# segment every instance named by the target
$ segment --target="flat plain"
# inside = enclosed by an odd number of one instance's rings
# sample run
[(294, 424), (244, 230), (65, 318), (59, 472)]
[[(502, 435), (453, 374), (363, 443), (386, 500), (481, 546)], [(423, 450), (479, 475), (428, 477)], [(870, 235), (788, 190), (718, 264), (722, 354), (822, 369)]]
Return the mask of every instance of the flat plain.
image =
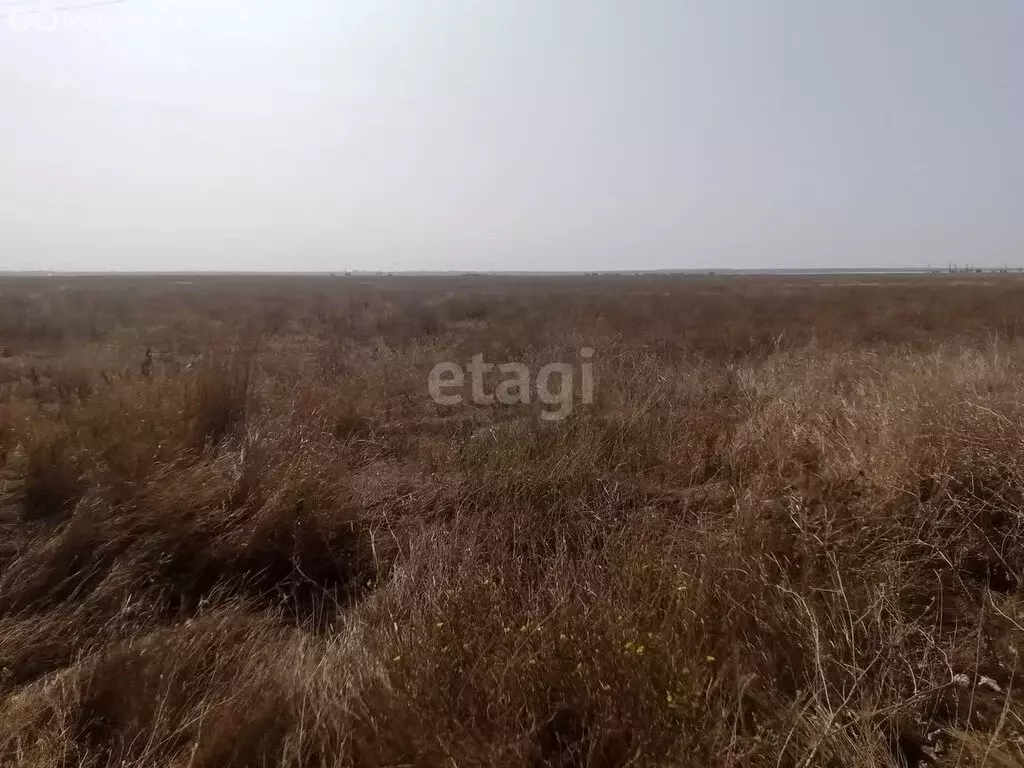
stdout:
[[(1019, 654), (1024, 642), (1024, 279), (1013, 276), (684, 276), (13, 277), (0, 279), (0, 764), (34, 766), (793, 766), (1016, 766), (1024, 762), (1024, 707)], [(541, 419), (544, 403), (436, 405), (428, 393), (427, 374), (438, 361), (522, 362), (535, 372), (548, 362), (574, 362), (583, 347), (593, 348), (594, 400), (556, 422)]]

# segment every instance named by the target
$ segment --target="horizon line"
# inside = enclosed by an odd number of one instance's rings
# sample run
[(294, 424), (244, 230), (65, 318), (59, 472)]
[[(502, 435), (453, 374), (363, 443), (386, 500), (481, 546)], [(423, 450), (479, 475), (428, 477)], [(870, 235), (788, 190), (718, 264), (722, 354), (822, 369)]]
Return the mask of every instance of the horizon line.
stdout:
[(1024, 271), (1024, 266), (1004, 265), (995, 266), (957, 265), (935, 266), (880, 267), (782, 267), (748, 268), (718, 267), (666, 269), (532, 270), (264, 270), (51, 270), (44, 269), (28, 270), (0, 269), (0, 277), (93, 276), (325, 276), (335, 277), (356, 276), (543, 276), (628, 276), (685, 275), (702, 276), (737, 274), (930, 274), (975, 274), (979, 273), (1000, 274)]

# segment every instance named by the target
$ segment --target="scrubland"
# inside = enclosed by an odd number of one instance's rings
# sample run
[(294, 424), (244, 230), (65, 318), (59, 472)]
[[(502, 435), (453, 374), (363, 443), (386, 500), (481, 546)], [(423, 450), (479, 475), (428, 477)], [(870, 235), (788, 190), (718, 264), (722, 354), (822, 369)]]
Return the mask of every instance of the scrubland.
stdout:
[[(1024, 280), (1013, 277), (784, 277), (350, 278), (11, 278), (0, 280), (0, 764), (24, 766), (765, 766), (1015, 766), (1024, 762), (1024, 598)], [(571, 362), (581, 347), (594, 347), (595, 402), (554, 423), (539, 419), (540, 405), (438, 406), (428, 397), (426, 375), (435, 363), (482, 353), (495, 362)]]

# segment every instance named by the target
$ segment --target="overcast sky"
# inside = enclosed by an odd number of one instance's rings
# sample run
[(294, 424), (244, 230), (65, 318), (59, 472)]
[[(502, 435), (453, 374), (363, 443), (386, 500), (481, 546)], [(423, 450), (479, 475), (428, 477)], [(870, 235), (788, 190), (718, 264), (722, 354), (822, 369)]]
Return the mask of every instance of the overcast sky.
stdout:
[(562, 270), (1024, 263), (1024, 0), (156, 0), (134, 0), (87, 9), (23, 15), (45, 3), (0, 1), (0, 269), (146, 270)]

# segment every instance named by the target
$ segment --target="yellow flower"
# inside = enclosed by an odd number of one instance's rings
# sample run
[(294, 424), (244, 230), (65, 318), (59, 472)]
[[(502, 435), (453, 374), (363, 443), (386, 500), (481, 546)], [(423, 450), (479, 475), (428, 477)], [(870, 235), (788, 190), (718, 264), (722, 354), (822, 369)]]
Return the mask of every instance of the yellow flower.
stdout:
[(709, 655), (705, 658), (708, 663), (714, 663), (716, 659), (715, 660), (715, 656)]

